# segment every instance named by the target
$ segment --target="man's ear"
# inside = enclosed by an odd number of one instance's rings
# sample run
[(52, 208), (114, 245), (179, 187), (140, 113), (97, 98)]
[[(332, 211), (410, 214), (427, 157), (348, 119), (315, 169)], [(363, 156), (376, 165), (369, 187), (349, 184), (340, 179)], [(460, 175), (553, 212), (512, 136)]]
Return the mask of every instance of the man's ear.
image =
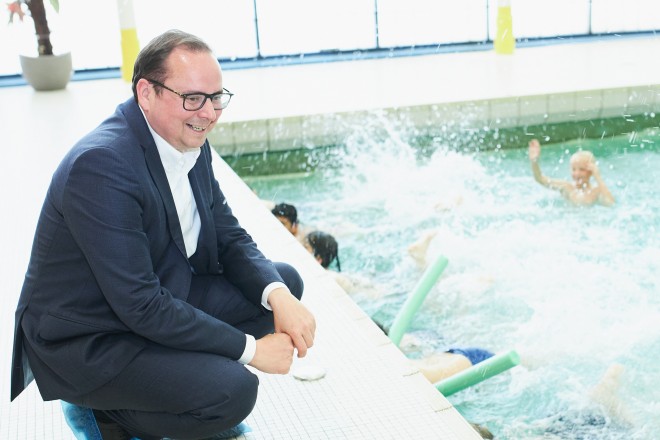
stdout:
[(139, 103), (143, 110), (149, 110), (151, 99), (155, 94), (155, 90), (147, 80), (143, 78), (141, 78), (136, 85), (137, 98)]

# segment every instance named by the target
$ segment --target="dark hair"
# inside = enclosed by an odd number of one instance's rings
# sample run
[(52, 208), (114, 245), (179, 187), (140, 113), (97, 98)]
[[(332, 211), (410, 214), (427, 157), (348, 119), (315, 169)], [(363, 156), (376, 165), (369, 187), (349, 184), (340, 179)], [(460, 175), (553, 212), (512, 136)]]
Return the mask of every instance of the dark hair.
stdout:
[(314, 257), (320, 258), (322, 267), (327, 268), (331, 265), (333, 261), (336, 261), (338, 271), (341, 271), (340, 261), (338, 255), (338, 244), (335, 238), (330, 234), (320, 231), (313, 231), (306, 235), (305, 239), (309, 244), (312, 249)]
[(297, 223), (297, 211), (294, 205), (284, 203), (279, 203), (271, 210), (272, 214), (278, 217), (283, 217), (287, 219), (294, 225)]
[[(135, 61), (132, 80), (132, 88), (134, 97), (137, 103), (137, 83), (142, 78), (147, 78), (164, 83), (168, 73), (165, 63), (168, 57), (175, 48), (182, 47), (193, 52), (212, 52), (211, 48), (201, 39), (191, 34), (179, 30), (173, 29), (165, 32), (151, 40), (139, 53)], [(161, 91), (157, 88), (157, 94)]]

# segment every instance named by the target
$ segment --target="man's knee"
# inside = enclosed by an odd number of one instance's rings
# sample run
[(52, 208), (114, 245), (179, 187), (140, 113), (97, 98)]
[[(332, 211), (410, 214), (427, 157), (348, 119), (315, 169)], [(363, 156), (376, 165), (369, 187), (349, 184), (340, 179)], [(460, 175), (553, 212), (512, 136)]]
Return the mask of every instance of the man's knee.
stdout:
[[(216, 403), (205, 407), (196, 409), (197, 413), (192, 424), (186, 428), (188, 435), (193, 433), (199, 437), (207, 437), (235, 426), (247, 418), (254, 408), (257, 398), (259, 382), (257, 376), (245, 369), (244, 374), (235, 375), (222, 387), (213, 393), (217, 398)], [(209, 391), (213, 392), (210, 387)]]
[(304, 284), (297, 270), (292, 266), (286, 263), (280, 262), (275, 262), (274, 264), (280, 275), (289, 289), (296, 298), (301, 299), (303, 292), (304, 288)]
[[(252, 411), (255, 405), (257, 398), (259, 381), (257, 376), (246, 369), (238, 380), (231, 380), (232, 384), (225, 389), (228, 399), (221, 406), (224, 408), (219, 412), (230, 420), (230, 425), (234, 426), (245, 419)], [(228, 409), (231, 411), (231, 415), (226, 414)]]

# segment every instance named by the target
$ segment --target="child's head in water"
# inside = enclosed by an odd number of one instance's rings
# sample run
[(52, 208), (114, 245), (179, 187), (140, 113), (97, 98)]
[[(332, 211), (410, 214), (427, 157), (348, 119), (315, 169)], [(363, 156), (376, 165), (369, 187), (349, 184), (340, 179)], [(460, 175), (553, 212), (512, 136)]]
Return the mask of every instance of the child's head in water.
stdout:
[(341, 271), (340, 263), (338, 255), (338, 244), (335, 238), (330, 234), (320, 231), (313, 231), (305, 236), (304, 243), (304, 247), (314, 256), (321, 266), (327, 269), (331, 265), (333, 261), (336, 261), (337, 270)]
[(282, 224), (286, 229), (294, 235), (296, 235), (298, 227), (297, 209), (293, 205), (285, 203), (279, 203), (272, 209), (272, 213)]
[(588, 151), (578, 151), (572, 155), (570, 161), (571, 175), (577, 186), (587, 185), (592, 175), (593, 169), (593, 165), (595, 162), (595, 158), (592, 152)]

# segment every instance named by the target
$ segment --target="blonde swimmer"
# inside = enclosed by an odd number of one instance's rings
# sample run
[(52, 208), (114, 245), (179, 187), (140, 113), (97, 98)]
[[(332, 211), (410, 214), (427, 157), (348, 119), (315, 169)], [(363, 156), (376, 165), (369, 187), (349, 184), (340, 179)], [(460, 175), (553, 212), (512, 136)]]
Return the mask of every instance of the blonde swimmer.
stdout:
[[(590, 206), (596, 204), (611, 206), (615, 204), (615, 199), (602, 178), (593, 153), (586, 151), (578, 151), (571, 156), (570, 167), (573, 182), (550, 178), (542, 174), (538, 161), (541, 153), (541, 147), (538, 139), (532, 139), (529, 143), (528, 153), (534, 178), (540, 184), (551, 189), (558, 190), (562, 196), (573, 204), (581, 206)], [(591, 186), (591, 176), (595, 181), (597, 186)]]

